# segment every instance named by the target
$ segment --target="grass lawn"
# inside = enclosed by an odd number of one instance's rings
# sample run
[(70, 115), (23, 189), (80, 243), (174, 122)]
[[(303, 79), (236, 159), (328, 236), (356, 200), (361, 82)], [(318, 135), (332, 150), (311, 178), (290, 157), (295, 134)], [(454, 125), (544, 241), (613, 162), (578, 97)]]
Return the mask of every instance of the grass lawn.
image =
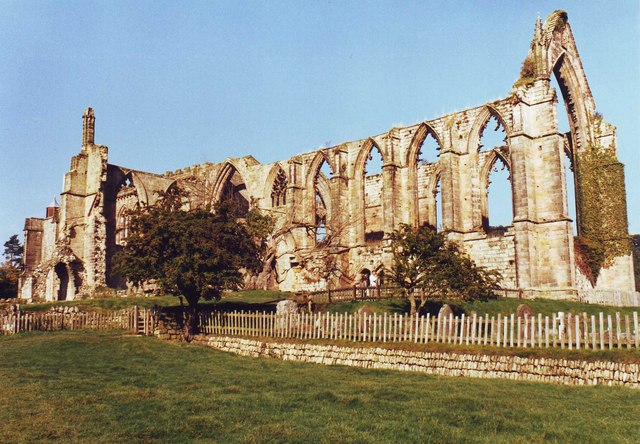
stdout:
[(67, 332), (0, 337), (0, 442), (302, 442), (604, 442), (639, 442), (640, 436), (637, 413), (640, 409), (640, 393), (636, 390), (612, 387), (568, 387), (542, 384), (462, 378), (448, 378), (398, 372), (322, 366), (234, 356), (203, 347), (166, 343), (150, 338), (124, 336), (102, 332)]
[[(54, 302), (21, 305), (21, 308), (29, 311), (44, 311), (56, 306), (76, 306), (87, 309), (96, 310), (114, 310), (131, 307), (136, 305), (142, 308), (150, 308), (156, 305), (164, 307), (178, 306), (180, 303), (179, 298), (172, 296), (152, 296), (148, 297), (111, 297)], [(220, 301), (202, 301), (201, 305), (217, 305), (221, 308), (226, 309), (257, 309), (252, 307), (253, 305), (260, 306), (272, 301), (290, 297), (290, 293), (276, 291), (256, 290), (225, 293)]]
[[(461, 301), (457, 300), (445, 301), (429, 301), (422, 313), (436, 315), (444, 303), (450, 304), (456, 313), (465, 313), (469, 314), (475, 311), (479, 315), (487, 314), (491, 315), (515, 313), (519, 304), (526, 304), (532, 308), (534, 312), (549, 315), (559, 311), (577, 313), (597, 314), (602, 311), (605, 315), (619, 313), (624, 314), (630, 314), (635, 311), (640, 311), (640, 307), (624, 307), (606, 306), (569, 301), (558, 301), (542, 299), (525, 300), (502, 298), (485, 301)], [(351, 313), (355, 312), (365, 305), (373, 312), (382, 313), (406, 313), (411, 311), (407, 300), (399, 298), (374, 301), (344, 302), (327, 305), (326, 310)]]

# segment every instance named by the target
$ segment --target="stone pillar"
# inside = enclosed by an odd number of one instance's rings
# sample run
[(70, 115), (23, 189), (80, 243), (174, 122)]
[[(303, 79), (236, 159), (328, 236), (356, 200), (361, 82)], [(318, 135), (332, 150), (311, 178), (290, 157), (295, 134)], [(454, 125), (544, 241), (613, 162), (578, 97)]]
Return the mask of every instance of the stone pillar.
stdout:
[(95, 118), (93, 110), (90, 106), (85, 111), (83, 115), (83, 123), (82, 144), (83, 148), (85, 146), (94, 144), (95, 126)]
[(549, 80), (538, 80), (526, 93), (526, 97), (513, 107), (514, 127), (510, 138), (514, 209), (514, 222), (518, 287), (525, 289), (538, 290), (552, 289), (566, 293), (573, 285), (575, 273), (572, 247), (573, 243), (571, 221), (566, 213), (567, 203), (563, 150), (563, 136), (558, 134), (553, 90), (549, 88)]

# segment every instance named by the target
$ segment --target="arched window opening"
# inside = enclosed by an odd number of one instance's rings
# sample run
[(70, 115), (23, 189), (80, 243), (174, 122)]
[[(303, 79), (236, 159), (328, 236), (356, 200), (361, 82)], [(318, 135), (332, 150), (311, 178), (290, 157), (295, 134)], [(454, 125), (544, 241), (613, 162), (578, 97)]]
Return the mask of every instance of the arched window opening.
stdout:
[(284, 171), (280, 170), (279, 171), (274, 181), (271, 194), (272, 204), (273, 207), (281, 206), (286, 205), (286, 195), (288, 182)]
[(57, 298), (58, 301), (62, 301), (67, 300), (68, 293), (69, 287), (69, 275), (67, 267), (64, 263), (58, 263), (54, 268), (59, 284)]
[(382, 168), (383, 162), (382, 155), (378, 147), (374, 145), (371, 149), (368, 155), (363, 169), (364, 199), (364, 224), (365, 242), (380, 242), (384, 237), (384, 233), (383, 228), (384, 224), (383, 201), (383, 179)]
[(513, 206), (511, 180), (509, 167), (501, 156), (496, 156), (488, 171), (486, 194), (486, 209), (483, 213), (482, 224), (486, 232), (505, 232), (508, 227), (512, 225), (513, 217)]
[(441, 148), (436, 139), (431, 132), (428, 132), (417, 153), (418, 165), (425, 164), (433, 163), (437, 163), (439, 159), (440, 153)]
[(495, 115), (491, 114), (485, 123), (480, 129), (478, 151), (489, 151), (497, 147), (507, 146), (508, 144), (506, 131), (502, 123)]
[(433, 191), (433, 203), (435, 211), (434, 212), (434, 218), (432, 226), (437, 232), (441, 232), (443, 228), (443, 215), (442, 200), (441, 183), (441, 179), (439, 176)]
[(316, 191), (315, 198), (315, 209), (316, 207), (315, 216), (315, 235), (316, 245), (320, 245), (326, 240), (327, 232), (326, 224), (327, 220), (327, 207), (324, 200), (321, 195), (318, 191)]
[(429, 195), (428, 185), (431, 177), (435, 173), (438, 163), (441, 148), (434, 136), (429, 132), (426, 136), (420, 148), (417, 153), (416, 164), (416, 178), (417, 182), (416, 187), (417, 192), (418, 218), (418, 224), (421, 226), (429, 223), (429, 206), (433, 196)]
[(326, 179), (330, 179), (333, 175), (334, 174), (329, 164), (326, 160), (323, 160), (320, 166), (319, 170), (319, 174), (322, 174)]
[(314, 191), (315, 195), (314, 202), (314, 218), (315, 240), (316, 245), (320, 246), (327, 242), (329, 231), (328, 226), (331, 220), (330, 184), (329, 179), (333, 176), (333, 172), (326, 159), (323, 159), (316, 173), (314, 181)]
[(137, 189), (130, 174), (127, 174), (121, 181), (117, 188), (115, 211), (116, 218), (115, 231), (115, 245), (125, 245), (129, 233), (132, 210), (139, 207), (140, 203)]
[(223, 202), (228, 201), (235, 206), (235, 214), (236, 218), (245, 218), (250, 208), (249, 197), (248, 191), (244, 182), (241, 176), (237, 170), (234, 167), (232, 172), (226, 180), (220, 195), (220, 201)]
[(130, 210), (125, 207), (119, 211), (116, 221), (116, 245), (125, 245), (129, 234), (131, 219)]
[(565, 160), (564, 164), (565, 170), (565, 179), (567, 198), (567, 215), (573, 220), (573, 234), (577, 237), (577, 216), (575, 192), (576, 186), (574, 173), (573, 152), (572, 148), (573, 144), (571, 129), (569, 122), (567, 106), (563, 96), (563, 90), (567, 93), (565, 89), (561, 89), (556, 77), (560, 74), (558, 73), (550, 77), (550, 86), (555, 89), (557, 98), (556, 109), (556, 113), (558, 128), (558, 132), (564, 135), (564, 146)]

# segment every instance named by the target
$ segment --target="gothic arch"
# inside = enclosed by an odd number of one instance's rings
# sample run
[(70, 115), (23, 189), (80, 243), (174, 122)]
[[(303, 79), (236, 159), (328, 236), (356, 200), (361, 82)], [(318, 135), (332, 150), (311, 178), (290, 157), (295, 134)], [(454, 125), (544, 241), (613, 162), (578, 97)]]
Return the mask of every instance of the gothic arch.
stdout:
[[(406, 203), (410, 212), (409, 217), (409, 223), (416, 225), (421, 225), (420, 204), (420, 195), (418, 165), (419, 154), (426, 139), (430, 135), (434, 138), (440, 150), (442, 149), (441, 137), (437, 133), (432, 126), (427, 123), (423, 122), (418, 127), (410, 143), (405, 161), (408, 168), (408, 191), (406, 196), (410, 200)], [(429, 216), (425, 217), (428, 221)], [(431, 196), (428, 192), (427, 196)]]
[(290, 197), (286, 188), (289, 184), (289, 180), (288, 176), (283, 168), (280, 163), (275, 163), (268, 174), (265, 186), (263, 197), (263, 202), (268, 203), (272, 207), (280, 205), (274, 205), (273, 198), (274, 188), (277, 184), (276, 185), (277, 180), (279, 183), (283, 178), (285, 183), (284, 196), (284, 200), (281, 205), (286, 205), (291, 196)]
[(120, 196), (124, 188), (134, 187), (131, 189), (136, 191), (135, 193), (137, 200), (141, 206), (145, 206), (149, 204), (149, 200), (148, 193), (145, 187), (143, 182), (135, 171), (129, 171), (120, 179), (116, 188), (116, 200)]
[(232, 161), (228, 160), (221, 168), (214, 183), (213, 192), (214, 202), (219, 202), (225, 197), (225, 193), (230, 195), (226, 196), (237, 201), (240, 206), (238, 216), (243, 217), (249, 209), (250, 205), (250, 197), (244, 180), (238, 168), (234, 165)]
[(356, 230), (358, 242), (367, 242), (367, 233), (373, 233), (370, 240), (381, 240), (380, 233), (384, 233), (386, 213), (389, 209), (385, 208), (385, 194), (387, 191), (384, 182), (385, 173), (383, 172), (381, 177), (382, 183), (380, 191), (380, 197), (381, 203), (378, 216), (379, 222), (379, 230), (373, 229), (371, 223), (367, 223), (368, 216), (365, 198), (365, 183), (366, 165), (373, 149), (377, 149), (380, 154), (382, 160), (383, 166), (387, 164), (388, 159), (384, 152), (373, 138), (368, 138), (363, 144), (359, 151), (355, 164), (354, 177), (356, 196), (355, 203), (358, 209), (357, 214), (362, 215), (362, 220), (356, 222), (357, 230)]
[(489, 180), (492, 170), (497, 162), (502, 162), (509, 174), (509, 182), (511, 202), (511, 215), (512, 221), (514, 214), (513, 189), (513, 182), (511, 177), (512, 167), (507, 155), (497, 150), (492, 150), (485, 160), (480, 171), (481, 187), (481, 216), (482, 226), (485, 231), (490, 228), (489, 205), (488, 197), (490, 181)]
[(477, 154), (480, 144), (482, 133), (491, 117), (495, 117), (500, 123), (505, 130), (506, 140), (505, 145), (509, 145), (509, 141), (511, 136), (511, 130), (506, 120), (497, 109), (492, 106), (487, 104), (482, 109), (477, 116), (471, 128), (469, 135), (467, 149), (467, 153), (473, 156)]
[[(443, 194), (442, 189), (442, 168), (439, 164), (431, 175), (427, 187), (427, 197), (428, 201), (427, 216), (426, 220), (422, 224), (422, 225), (426, 224), (436, 229), (438, 220), (436, 200), (438, 192), (438, 186), (440, 186), (440, 193), (441, 205), (443, 205), (442, 198)], [(445, 228), (443, 221), (441, 221), (443, 230)]]
[(591, 136), (590, 131), (590, 120), (589, 115), (594, 113), (595, 105), (591, 96), (588, 85), (583, 85), (570, 58), (565, 51), (559, 55), (548, 76), (555, 75), (565, 105), (565, 109), (568, 115), (571, 135), (571, 142), (570, 146), (579, 150), (588, 145)]
[(326, 162), (329, 167), (333, 176), (337, 171), (326, 152), (320, 149), (315, 156), (309, 165), (306, 180), (307, 189), (313, 189), (316, 177), (319, 173), (322, 166), (323, 162)]
[(363, 144), (358, 153), (354, 167), (355, 168), (354, 173), (355, 178), (357, 181), (359, 176), (364, 176), (365, 168), (367, 162), (371, 152), (374, 148), (378, 150), (382, 158), (383, 164), (387, 163), (388, 159), (386, 154), (380, 146), (375, 142), (373, 138), (368, 138)]
[(434, 138), (441, 150), (443, 146), (442, 139), (431, 125), (423, 121), (418, 127), (410, 143), (405, 161), (405, 164), (410, 168), (414, 167), (417, 162), (418, 156), (422, 146), (428, 135), (430, 135)]
[[(320, 222), (326, 231), (326, 227), (331, 225), (333, 213), (332, 212), (332, 197), (330, 181), (331, 177), (326, 177), (321, 171), (323, 163), (326, 162), (333, 176), (336, 172), (326, 152), (321, 150), (317, 152), (309, 166), (306, 181), (306, 189), (307, 197), (304, 209), (306, 216), (307, 223), (315, 228), (313, 230), (318, 230)], [(317, 232), (318, 231), (314, 231), (316, 239), (313, 239), (313, 243), (317, 241)], [(317, 195), (321, 198), (321, 202), (317, 201)], [(323, 207), (318, 207), (320, 203)]]

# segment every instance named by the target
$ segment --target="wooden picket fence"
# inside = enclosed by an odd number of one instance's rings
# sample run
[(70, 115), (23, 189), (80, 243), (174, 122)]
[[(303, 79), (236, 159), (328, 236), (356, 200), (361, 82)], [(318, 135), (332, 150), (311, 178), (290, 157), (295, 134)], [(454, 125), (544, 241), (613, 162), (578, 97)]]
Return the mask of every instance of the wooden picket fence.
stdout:
[(514, 315), (480, 316), (476, 315), (446, 316), (415, 316), (392, 314), (302, 313), (294, 314), (282, 314), (235, 311), (204, 313), (200, 315), (200, 329), (204, 334), (284, 338), (342, 340), (358, 342), (412, 342), (416, 343), (437, 342), (443, 343), (489, 345), (501, 347), (550, 347), (588, 349), (639, 348), (640, 334), (637, 311), (630, 315), (604, 315), (601, 311), (597, 316), (584, 313), (580, 315), (555, 313), (551, 316), (538, 315), (518, 317)]
[[(367, 287), (367, 288), (351, 286), (347, 287), (309, 292), (299, 292), (297, 296), (303, 296), (307, 297), (317, 304), (322, 304), (346, 301), (370, 301), (398, 297), (402, 292), (401, 288), (392, 286), (374, 287)], [(580, 290), (575, 293), (575, 297), (581, 302), (592, 304), (609, 305), (623, 307), (640, 307), (640, 292), (634, 291), (610, 290)], [(494, 292), (497, 297), (521, 299), (523, 298), (522, 290), (514, 289), (499, 289)], [(421, 290), (415, 289), (416, 296), (418, 296)]]
[(0, 316), (0, 334), (6, 335), (25, 332), (40, 331), (79, 330), (86, 329), (92, 330), (115, 329), (123, 329), (138, 332), (142, 324), (143, 335), (147, 332), (147, 325), (152, 325), (151, 310), (141, 310), (136, 307), (127, 309), (112, 311), (88, 312), (71, 312), (67, 313), (51, 312), (25, 312), (19, 311)]
[(326, 290), (303, 293), (307, 296), (315, 303), (320, 304), (333, 303), (345, 301), (368, 301), (398, 297), (401, 290), (399, 287), (370, 287), (366, 288), (356, 287), (347, 287), (330, 290)]

